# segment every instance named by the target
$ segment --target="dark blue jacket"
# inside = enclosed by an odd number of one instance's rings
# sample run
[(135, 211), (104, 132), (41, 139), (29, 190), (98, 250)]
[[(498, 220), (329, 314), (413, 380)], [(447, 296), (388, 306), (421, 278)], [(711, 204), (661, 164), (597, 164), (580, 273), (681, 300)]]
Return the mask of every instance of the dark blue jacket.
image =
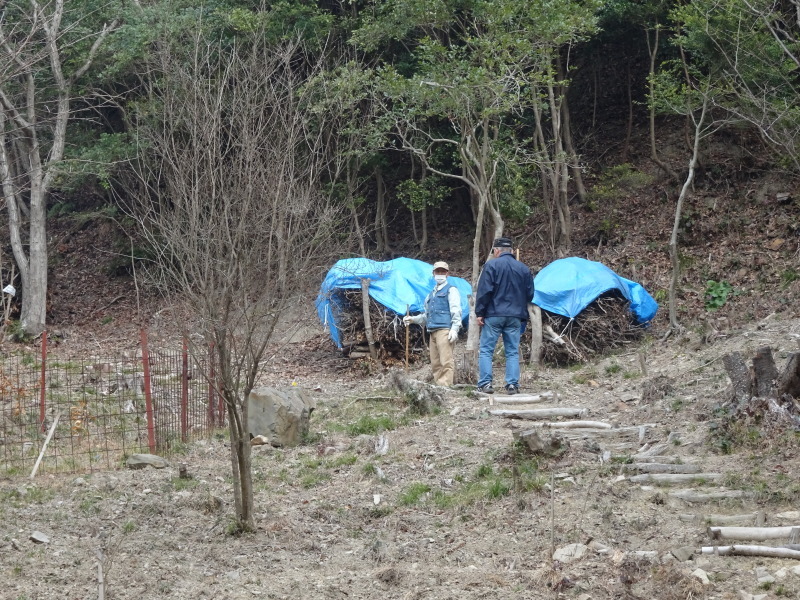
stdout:
[(534, 290), (533, 276), (527, 266), (514, 258), (513, 254), (505, 253), (487, 262), (479, 279), (476, 297), (475, 313), (479, 317), (517, 317), (524, 320), (528, 318), (527, 306), (533, 300)]

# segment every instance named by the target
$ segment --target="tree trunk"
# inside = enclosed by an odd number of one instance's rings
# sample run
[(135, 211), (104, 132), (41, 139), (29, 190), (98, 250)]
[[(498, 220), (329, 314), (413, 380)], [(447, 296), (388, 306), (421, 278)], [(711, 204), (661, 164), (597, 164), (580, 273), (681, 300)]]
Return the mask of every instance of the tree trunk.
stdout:
[(387, 216), (388, 207), (383, 176), (380, 167), (375, 167), (376, 187), (376, 203), (375, 226), (375, 232), (377, 244), (377, 251), (382, 254), (393, 255), (394, 251), (389, 242)]
[(627, 163), (629, 160), (629, 153), (634, 117), (634, 106), (632, 96), (632, 85), (630, 68), (630, 64), (626, 62), (626, 87), (628, 106), (628, 113), (625, 138), (621, 155), (621, 159), (622, 163)]
[(557, 185), (554, 181), (554, 195), (559, 227), (559, 234), (557, 240), (557, 249), (559, 256), (566, 256), (571, 246), (571, 217), (569, 205), (568, 190), (569, 167), (564, 148), (564, 134), (561, 119), (561, 103), (564, 99), (556, 96), (553, 83), (547, 83), (548, 97), (552, 122), (554, 149), (553, 153), (554, 173), (557, 179)]
[(251, 462), (251, 448), (246, 430), (247, 408), (247, 400), (243, 402), (241, 411), (237, 409), (238, 399), (233, 391), (224, 389), (223, 394), (226, 403), (229, 421), (229, 432), (231, 444), (231, 459), (233, 482), (234, 504), (236, 519), (237, 532), (249, 532), (255, 530), (253, 509), (254, 505)]
[(689, 170), (677, 201), (669, 245), (669, 251), (672, 267), (672, 273), (669, 288), (669, 312), (670, 326), (673, 331), (677, 331), (681, 328), (677, 316), (677, 290), (680, 271), (680, 260), (678, 246), (678, 234), (683, 204), (694, 179), (695, 171), (700, 149), (701, 132), (705, 118), (708, 100), (704, 96), (700, 119), (695, 126), (693, 151), (689, 166)]
[(561, 98), (561, 112), (564, 144), (568, 157), (569, 166), (576, 189), (577, 194), (581, 202), (585, 202), (587, 195), (582, 176), (582, 172), (578, 155), (574, 147), (571, 129), (571, 123), (569, 105), (567, 100), (565, 78), (565, 69), (559, 56), (558, 63), (558, 75), (559, 79), (558, 94)]
[(29, 238), (28, 276), (23, 285), (22, 307), (20, 318), (20, 324), (23, 331), (29, 335), (38, 335), (44, 330), (46, 321), (47, 280), (48, 264), (46, 233), (46, 211), (45, 192), (40, 188), (31, 191)]
[(352, 221), (354, 228), (358, 245), (359, 246), (360, 256), (366, 256), (366, 251), (364, 237), (359, 221), (357, 209), (353, 201), (351, 199), (351, 213)]
[(369, 300), (370, 301), (369, 293), (370, 279), (366, 278), (361, 279), (362, 303), (362, 310), (366, 335), (371, 358), (375, 360), (377, 359), (377, 352), (374, 339), (373, 330), (371, 325)]
[(645, 30), (650, 58), (648, 84), (648, 91), (650, 96), (649, 107), (649, 122), (650, 134), (651, 158), (660, 168), (666, 172), (670, 179), (676, 182), (679, 181), (677, 174), (665, 163), (658, 156), (656, 145), (655, 120), (655, 105), (654, 101), (655, 87), (655, 63), (658, 50), (660, 25), (656, 23), (654, 41), (651, 43), (649, 32)]
[(419, 247), (421, 252), (425, 252), (427, 247), (428, 237), (428, 229), (427, 224), (428, 220), (427, 215), (428, 210), (427, 207), (423, 207), (420, 213), (421, 231), (421, 238), (419, 242)]

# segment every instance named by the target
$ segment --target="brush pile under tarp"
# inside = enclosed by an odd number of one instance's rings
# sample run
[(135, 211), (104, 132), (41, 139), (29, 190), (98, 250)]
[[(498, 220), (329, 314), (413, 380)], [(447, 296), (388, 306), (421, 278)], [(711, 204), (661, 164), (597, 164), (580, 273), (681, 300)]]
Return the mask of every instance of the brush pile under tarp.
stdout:
[[(338, 290), (339, 300), (339, 309), (337, 313), (337, 323), (342, 341), (342, 353), (353, 358), (369, 357), (369, 348), (363, 314), (362, 294), (361, 290)], [(405, 360), (405, 342), (406, 328), (402, 320), (403, 316), (392, 311), (370, 297), (369, 302), (369, 313), (373, 336), (379, 359), (383, 361), (390, 359)], [(409, 360), (413, 361), (427, 351), (423, 328), (417, 325), (411, 325), (409, 331)]]
[(542, 309), (542, 325), (543, 333), (542, 360), (545, 364), (556, 365), (565, 365), (584, 362), (610, 350), (622, 348), (642, 338), (644, 330), (630, 310), (630, 303), (613, 291), (599, 296), (574, 318), (569, 318)]

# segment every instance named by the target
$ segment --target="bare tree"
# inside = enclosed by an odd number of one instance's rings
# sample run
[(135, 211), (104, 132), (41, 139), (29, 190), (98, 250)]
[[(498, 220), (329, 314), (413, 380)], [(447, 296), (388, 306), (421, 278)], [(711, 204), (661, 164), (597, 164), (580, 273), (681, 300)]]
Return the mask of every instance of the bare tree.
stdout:
[(683, 48), (679, 48), (682, 58), (681, 65), (684, 82), (681, 83), (679, 78), (665, 74), (661, 78), (658, 92), (662, 105), (672, 112), (685, 115), (692, 125), (692, 138), (691, 155), (688, 165), (688, 171), (677, 199), (669, 244), (672, 272), (668, 294), (670, 329), (668, 334), (682, 329), (677, 316), (677, 298), (681, 264), (679, 248), (679, 233), (684, 204), (690, 196), (700, 155), (702, 141), (708, 138), (721, 128), (736, 121), (730, 114), (719, 110), (717, 115), (712, 111), (715, 97), (722, 93), (717, 79), (712, 75), (693, 72), (687, 61)]
[(164, 289), (181, 297), (195, 316), (198, 331), (205, 343), (212, 343), (219, 366), (219, 390), (226, 404), (229, 419), (236, 519), (240, 532), (254, 528), (250, 443), (247, 425), (247, 400), (263, 368), (266, 347), (289, 307), (302, 299), (315, 265), (324, 265), (337, 249), (343, 206), (321, 190), (324, 127), (309, 135), (302, 85), (319, 68), (296, 42), (273, 47), (256, 34), (233, 49), (204, 42), (199, 34), (187, 52), (165, 41), (159, 57), (149, 104), (134, 118), (144, 155), (138, 166), (139, 189), (127, 207), (156, 252), (157, 272)]
[(8, 213), (12, 249), (22, 282), (21, 328), (26, 334), (37, 335), (44, 329), (46, 317), (47, 271), (46, 200), (63, 158), (67, 137), (67, 124), (74, 114), (73, 96), (77, 81), (90, 69), (102, 44), (117, 25), (116, 21), (104, 25), (87, 39), (92, 40), (85, 51), (80, 50), (86, 43), (85, 23), (64, 23), (65, 0), (41, 3), (31, 0), (14, 6), (14, 11), (4, 3), (0, 15), (0, 177), (3, 195)]

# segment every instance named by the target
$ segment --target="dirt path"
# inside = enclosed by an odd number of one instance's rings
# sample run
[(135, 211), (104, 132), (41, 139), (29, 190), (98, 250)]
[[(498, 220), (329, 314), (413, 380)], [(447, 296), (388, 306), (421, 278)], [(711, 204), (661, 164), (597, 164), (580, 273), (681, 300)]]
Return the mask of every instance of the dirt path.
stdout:
[[(799, 518), (779, 515), (798, 510), (800, 444), (794, 432), (764, 440), (756, 429), (743, 429), (741, 438), (727, 440), (729, 455), (716, 451), (727, 441), (712, 434), (716, 409), (729, 383), (720, 359), (725, 353), (772, 345), (779, 365), (800, 347), (800, 320), (772, 319), (702, 346), (681, 339), (647, 346), (647, 376), (642, 374), (638, 351), (619, 354), (579, 368), (526, 371), (522, 382), (525, 393), (553, 392), (553, 397), (530, 405), (509, 405), (462, 390), (450, 390), (439, 415), (413, 416), (386, 386), (386, 374), (341, 361), (314, 344), (293, 344), (274, 365), (265, 383), (283, 386), (293, 381), (315, 392), (319, 407), (312, 420), (314, 434), (311, 443), (294, 449), (254, 448), (258, 532), (237, 538), (226, 535), (231, 507), (228, 448), (222, 435), (193, 445), (168, 468), (0, 481), (0, 597), (12, 599), (98, 599), (98, 551), (101, 555), (107, 599), (377, 598), (428, 599), (527, 598), (745, 598), (747, 594), (800, 598), (799, 560), (698, 555), (694, 550), (711, 544), (705, 529), (708, 515), (745, 515), (741, 523), (765, 514), (767, 525), (800, 525)], [(532, 428), (536, 422), (491, 415), (498, 408), (530, 409), (548, 407), (585, 409), (573, 418), (605, 422), (613, 428), (594, 432), (564, 429), (570, 448), (557, 458), (533, 457), (514, 445), (513, 434)], [(670, 485), (648, 480), (647, 470), (670, 470), (685, 481)], [(579, 549), (586, 545), (585, 556), (552, 561), (552, 549)], [(177, 479), (178, 462), (187, 462), (193, 480)], [(375, 436), (388, 438), (388, 453), (375, 453)], [(37, 544), (29, 539), (36, 530), (50, 541)], [(685, 489), (693, 490), (694, 502), (686, 501)]]

